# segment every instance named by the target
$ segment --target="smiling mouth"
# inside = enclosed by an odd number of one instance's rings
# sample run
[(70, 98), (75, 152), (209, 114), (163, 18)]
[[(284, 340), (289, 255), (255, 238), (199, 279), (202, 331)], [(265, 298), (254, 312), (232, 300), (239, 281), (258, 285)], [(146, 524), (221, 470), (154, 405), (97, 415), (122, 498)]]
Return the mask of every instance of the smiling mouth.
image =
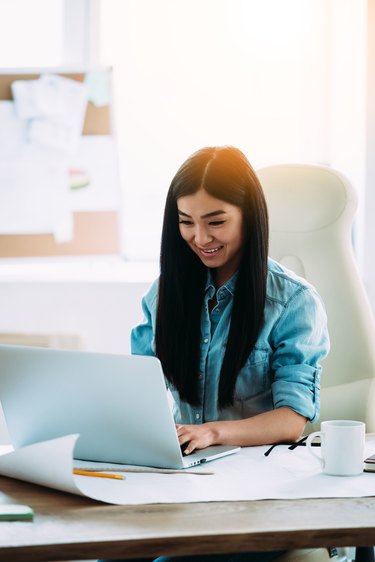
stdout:
[(219, 252), (223, 247), (224, 246), (220, 246), (218, 247), (206, 249), (198, 248), (200, 254), (201, 254), (204, 256), (213, 256)]

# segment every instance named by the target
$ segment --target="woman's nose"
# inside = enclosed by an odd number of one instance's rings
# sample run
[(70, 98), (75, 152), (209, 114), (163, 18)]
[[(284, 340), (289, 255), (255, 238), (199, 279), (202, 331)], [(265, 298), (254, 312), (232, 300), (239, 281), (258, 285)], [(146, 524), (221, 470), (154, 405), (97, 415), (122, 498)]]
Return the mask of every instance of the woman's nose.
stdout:
[(195, 243), (199, 246), (203, 246), (207, 244), (212, 241), (213, 237), (209, 234), (206, 228), (202, 227), (197, 227), (195, 231), (194, 236)]

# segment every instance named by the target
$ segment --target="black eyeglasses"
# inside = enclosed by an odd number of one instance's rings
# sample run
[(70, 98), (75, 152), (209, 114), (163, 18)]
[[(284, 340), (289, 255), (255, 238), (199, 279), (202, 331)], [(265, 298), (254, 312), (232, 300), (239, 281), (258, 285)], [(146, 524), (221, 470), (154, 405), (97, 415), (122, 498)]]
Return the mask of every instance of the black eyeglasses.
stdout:
[[(291, 442), (289, 441), (276, 443), (271, 446), (264, 454), (264, 456), (269, 456), (273, 449), (278, 446), (281, 445), (288, 445), (288, 449), (293, 451), (296, 447), (301, 446), (306, 446), (306, 441), (308, 437), (309, 436), (305, 436), (298, 441)], [(314, 447), (320, 447), (322, 443), (318, 442), (313, 442), (310, 444)]]

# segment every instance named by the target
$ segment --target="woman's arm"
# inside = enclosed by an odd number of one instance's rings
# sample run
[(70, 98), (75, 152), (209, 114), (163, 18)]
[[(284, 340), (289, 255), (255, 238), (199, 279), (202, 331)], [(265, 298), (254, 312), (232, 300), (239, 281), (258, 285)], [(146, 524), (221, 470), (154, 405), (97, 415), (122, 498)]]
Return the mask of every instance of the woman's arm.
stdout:
[(306, 418), (287, 407), (283, 407), (241, 420), (209, 422), (198, 425), (177, 425), (177, 433), (181, 445), (188, 444), (184, 451), (187, 455), (197, 449), (201, 449), (211, 445), (223, 445), (252, 446), (270, 444), (285, 441), (295, 441), (302, 435), (307, 421)]

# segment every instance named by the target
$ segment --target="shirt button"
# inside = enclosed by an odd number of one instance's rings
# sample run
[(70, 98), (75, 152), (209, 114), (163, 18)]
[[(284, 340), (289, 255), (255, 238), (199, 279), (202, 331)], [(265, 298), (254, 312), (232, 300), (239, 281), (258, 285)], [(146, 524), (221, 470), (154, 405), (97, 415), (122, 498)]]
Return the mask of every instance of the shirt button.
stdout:
[(204, 343), (208, 343), (209, 339), (208, 341), (208, 338), (204, 338), (204, 341), (203, 339)]
[(200, 419), (200, 414), (197, 413), (195, 417), (196, 417), (197, 420)]

